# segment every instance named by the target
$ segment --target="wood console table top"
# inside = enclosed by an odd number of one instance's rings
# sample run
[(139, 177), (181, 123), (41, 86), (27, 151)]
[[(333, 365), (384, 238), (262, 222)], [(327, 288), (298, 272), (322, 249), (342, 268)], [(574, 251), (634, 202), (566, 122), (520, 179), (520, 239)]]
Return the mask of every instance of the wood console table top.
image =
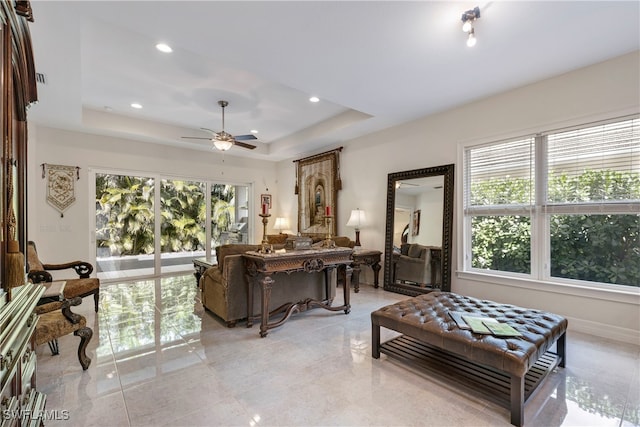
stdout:
[[(330, 280), (329, 273), (332, 269), (337, 268), (338, 282), (347, 283), (346, 266), (352, 263), (352, 249), (339, 247), (331, 248), (290, 251), (264, 254), (254, 251), (247, 252), (243, 255), (247, 272), (247, 327), (251, 327), (253, 323), (253, 286), (258, 283), (261, 287), (261, 314), (260, 337), (266, 337), (268, 330), (280, 326), (295, 312), (305, 311), (309, 308), (318, 306), (331, 311), (344, 311), (347, 315), (350, 311), (350, 286), (343, 286), (344, 302), (342, 306), (332, 306), (330, 298)], [(291, 302), (285, 307), (286, 311), (284, 318), (277, 322), (269, 323), (269, 303), (272, 286), (277, 282), (271, 276), (281, 273), (288, 274), (299, 271), (310, 273), (325, 271), (326, 300), (318, 301), (310, 299), (300, 302)]]

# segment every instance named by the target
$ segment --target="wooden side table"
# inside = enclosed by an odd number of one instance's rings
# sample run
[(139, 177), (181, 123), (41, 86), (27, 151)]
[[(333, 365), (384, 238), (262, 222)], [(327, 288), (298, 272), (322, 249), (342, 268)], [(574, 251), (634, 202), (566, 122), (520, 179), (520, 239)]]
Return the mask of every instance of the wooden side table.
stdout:
[(196, 285), (199, 286), (201, 277), (207, 269), (217, 264), (217, 260), (216, 262), (212, 261), (211, 257), (202, 257), (193, 259), (194, 271), (194, 275), (196, 279)]
[(353, 269), (351, 282), (353, 283), (355, 293), (359, 293), (359, 277), (362, 265), (367, 265), (371, 267), (374, 273), (374, 288), (379, 288), (379, 273), (381, 269), (380, 263), (381, 259), (381, 251), (373, 250), (359, 249), (353, 251), (352, 257), (353, 259)]

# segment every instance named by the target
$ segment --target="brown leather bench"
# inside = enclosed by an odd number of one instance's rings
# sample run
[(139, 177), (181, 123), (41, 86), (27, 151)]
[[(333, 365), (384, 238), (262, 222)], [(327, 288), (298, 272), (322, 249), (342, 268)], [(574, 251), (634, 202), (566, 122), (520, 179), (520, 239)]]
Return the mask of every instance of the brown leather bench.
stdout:
[[(551, 370), (558, 366), (565, 367), (565, 334), (568, 322), (565, 318), (551, 313), (478, 299), (447, 292), (432, 292), (380, 308), (372, 313), (372, 357), (378, 359), (381, 352), (441, 376), (450, 381), (458, 382), (511, 409), (511, 423), (519, 426), (523, 424), (524, 404)], [(469, 330), (460, 329), (450, 316), (449, 311), (467, 312), (477, 316), (494, 318), (500, 322), (508, 323), (523, 335), (518, 337), (505, 338), (474, 333)], [(380, 342), (380, 326), (404, 334), (382, 344)], [(555, 353), (548, 350), (556, 343)]]

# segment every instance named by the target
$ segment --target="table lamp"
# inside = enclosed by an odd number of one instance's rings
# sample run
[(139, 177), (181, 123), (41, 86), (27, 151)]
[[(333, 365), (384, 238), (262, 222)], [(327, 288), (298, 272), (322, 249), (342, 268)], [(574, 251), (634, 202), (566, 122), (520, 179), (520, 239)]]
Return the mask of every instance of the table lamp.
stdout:
[(279, 231), (280, 234), (283, 234), (283, 230), (288, 230), (289, 226), (288, 219), (283, 217), (277, 217), (275, 221), (274, 228), (274, 229)]
[(346, 225), (355, 228), (356, 237), (355, 246), (360, 247), (361, 246), (359, 238), (360, 232), (360, 226), (365, 223), (366, 220), (364, 211), (360, 210), (361, 209), (357, 209), (351, 211), (350, 217)]

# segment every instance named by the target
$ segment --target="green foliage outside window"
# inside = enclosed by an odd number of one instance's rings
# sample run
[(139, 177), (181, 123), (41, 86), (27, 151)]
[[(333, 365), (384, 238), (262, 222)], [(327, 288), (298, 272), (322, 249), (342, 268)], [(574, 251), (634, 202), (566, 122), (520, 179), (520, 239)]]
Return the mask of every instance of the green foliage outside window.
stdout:
[[(633, 286), (640, 286), (640, 214), (558, 214), (550, 216), (551, 276), (597, 282)], [(490, 216), (473, 216), (472, 221), (472, 266), (476, 268), (524, 273), (530, 273), (530, 222), (528, 217), (513, 215), (494, 215)], [(548, 200), (552, 203), (585, 203), (612, 200), (640, 201), (640, 174), (606, 170), (602, 171), (589, 170), (575, 177), (564, 174), (550, 175), (548, 179)], [(529, 179), (502, 179), (485, 181), (472, 185), (471, 194), (476, 205), (527, 202)]]
[[(116, 175), (96, 174), (96, 233), (98, 248), (108, 248), (108, 256), (118, 256), (148, 254), (154, 253), (154, 199), (155, 183), (153, 178)], [(161, 224), (161, 253), (204, 250), (206, 241), (205, 230), (206, 212), (204, 183), (175, 180), (160, 180)], [(226, 230), (233, 221), (235, 191), (232, 185), (214, 184), (211, 197), (213, 224), (212, 237), (215, 242), (222, 231)]]

